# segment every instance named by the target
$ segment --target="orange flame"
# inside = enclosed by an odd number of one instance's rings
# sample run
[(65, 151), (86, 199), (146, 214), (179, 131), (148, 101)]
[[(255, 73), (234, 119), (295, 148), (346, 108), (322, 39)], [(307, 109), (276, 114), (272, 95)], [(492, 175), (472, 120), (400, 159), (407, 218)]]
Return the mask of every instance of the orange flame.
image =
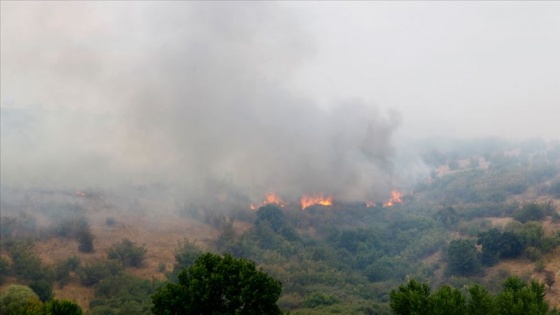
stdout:
[(308, 207), (314, 205), (331, 206), (332, 204), (332, 197), (329, 196), (325, 198), (322, 194), (320, 195), (316, 195), (308, 196), (310, 195), (305, 195), (301, 198), (301, 202), (302, 210), (303, 210)]
[(387, 202), (383, 204), (383, 207), (389, 207), (393, 206), (398, 203), (402, 203), (403, 202), (401, 198), (403, 195), (403, 194), (396, 190), (392, 190), (391, 193), (391, 197)]
[(286, 203), (274, 193), (270, 193), (266, 195), (266, 200), (261, 203), (257, 205), (255, 205), (251, 203), (250, 205), (250, 209), (252, 210), (256, 210), (261, 207), (268, 204), (275, 204), (281, 207), (285, 207)]

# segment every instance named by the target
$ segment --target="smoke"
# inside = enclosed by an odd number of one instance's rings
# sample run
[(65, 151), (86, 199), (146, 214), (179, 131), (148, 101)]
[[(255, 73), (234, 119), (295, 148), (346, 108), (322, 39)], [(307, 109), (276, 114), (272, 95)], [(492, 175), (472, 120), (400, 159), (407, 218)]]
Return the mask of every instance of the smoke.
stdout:
[[(400, 121), (398, 113), (383, 114), (373, 105), (360, 100), (352, 100), (328, 110), (302, 95), (289, 79), (313, 54), (312, 40), (299, 25), (297, 14), (276, 3), (193, 3), (176, 2), (154, 3), (14, 3), (2, 4), (2, 48), (2, 72), (2, 91), (21, 105), (21, 101), (41, 104), (40, 110), (24, 107), (23, 112), (34, 119), (27, 127), (4, 123), (13, 116), (2, 117), (2, 182), (10, 184), (75, 186), (86, 185), (102, 187), (130, 184), (165, 183), (178, 188), (186, 199), (196, 203), (209, 198), (244, 198), (257, 201), (269, 192), (275, 192), (287, 200), (299, 198), (303, 193), (325, 193), (341, 200), (378, 200), (387, 194), (394, 179), (392, 165), (394, 153), (391, 138)], [(7, 110), (3, 97), (3, 112)]]

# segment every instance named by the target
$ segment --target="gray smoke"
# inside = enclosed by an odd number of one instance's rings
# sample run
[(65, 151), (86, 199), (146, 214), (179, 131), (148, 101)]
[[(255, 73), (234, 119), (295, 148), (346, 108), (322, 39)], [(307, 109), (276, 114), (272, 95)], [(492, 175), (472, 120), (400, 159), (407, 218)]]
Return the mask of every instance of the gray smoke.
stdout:
[(2, 46), (11, 45), (2, 56), (2, 91), (17, 100), (28, 100), (41, 104), (41, 114), (31, 110), (35, 122), (25, 128), (27, 135), (13, 131), (17, 126), (2, 133), (2, 181), (8, 183), (75, 186), (90, 185), (99, 187), (127, 184), (165, 183), (179, 188), (186, 199), (227, 198), (233, 196), (257, 201), (270, 191), (293, 201), (305, 193), (326, 193), (340, 200), (378, 200), (386, 195), (393, 181), (391, 162), (394, 152), (390, 138), (401, 120), (396, 113), (382, 114), (374, 105), (355, 99), (328, 111), (299, 93), (290, 83), (291, 75), (313, 55), (312, 40), (298, 24), (297, 15), (276, 3), (191, 3), (177, 2), (155, 3), (79, 3), (17, 4), (2, 5)]

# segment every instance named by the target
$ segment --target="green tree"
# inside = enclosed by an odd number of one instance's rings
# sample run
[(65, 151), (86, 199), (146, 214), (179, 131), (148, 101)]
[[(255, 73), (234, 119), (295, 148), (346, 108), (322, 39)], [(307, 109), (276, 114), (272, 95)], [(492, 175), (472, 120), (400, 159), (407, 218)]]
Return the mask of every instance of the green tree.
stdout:
[(470, 315), (488, 315), (495, 314), (495, 308), (493, 296), (491, 295), (485, 287), (476, 284), (469, 288), (469, 296), (467, 302), (467, 313)]
[(0, 295), (0, 314), (43, 314), (43, 305), (35, 292), (28, 287), (20, 285), (10, 285), (6, 291), (6, 292)]
[(527, 314), (538, 315), (544, 315), (548, 313), (548, 305), (545, 299), (545, 288), (543, 284), (533, 280), (528, 284), (517, 277), (509, 277), (504, 283), (504, 290), (498, 294), (496, 298), (496, 303), (498, 314), (517, 315), (523, 315)]
[(179, 241), (177, 249), (174, 250), (174, 255), (176, 262), (171, 273), (166, 274), (167, 279), (174, 282), (177, 282), (179, 273), (183, 268), (187, 268), (194, 264), (195, 260), (202, 254), (202, 250), (195, 243), (185, 239), (183, 241)]
[(430, 286), (427, 284), (418, 282), (412, 278), (406, 285), (399, 286), (398, 290), (392, 290), (390, 294), (390, 306), (394, 313), (398, 315), (427, 315), (432, 314), (430, 307)]
[(475, 246), (470, 240), (452, 240), (449, 246), (447, 254), (448, 262), (447, 273), (455, 275), (464, 276), (475, 275), (481, 273), (481, 266), (478, 258), (478, 254)]
[(477, 243), (478, 245), (482, 245), (482, 250), (480, 259), (482, 263), (486, 266), (492, 266), (496, 264), (499, 260), (500, 254), (500, 245), (502, 233), (496, 228), (493, 228), (489, 230), (481, 233), (479, 233)]
[(45, 310), (47, 315), (82, 315), (83, 311), (79, 305), (71, 301), (65, 300), (61, 300), (53, 299), (45, 304)]
[(466, 299), (464, 295), (456, 288), (452, 288), (448, 285), (444, 285), (431, 296), (430, 301), (433, 315), (446, 315), (451, 314), (460, 315), (464, 315), (468, 314), (466, 306)]
[(445, 228), (449, 229), (455, 226), (456, 226), (459, 221), (459, 216), (454, 208), (449, 206), (442, 209), (438, 210), (435, 215), (435, 219), (440, 222), (445, 226)]
[(257, 217), (255, 221), (255, 226), (259, 226), (265, 223), (269, 224), (271, 229), (276, 233), (281, 235), (289, 241), (293, 241), (298, 239), (297, 233), (296, 233), (294, 228), (291, 226), (286, 217), (282, 211), (278, 206), (272, 204), (268, 204), (259, 208), (257, 212)]
[(282, 314), (276, 303), (281, 293), (281, 283), (269, 276), (261, 270), (256, 269), (254, 262), (241, 258), (237, 259), (227, 253), (223, 257), (207, 252), (196, 259), (195, 264), (179, 273), (179, 284), (168, 283), (154, 294), (152, 298), (154, 305), (152, 309), (154, 314)]

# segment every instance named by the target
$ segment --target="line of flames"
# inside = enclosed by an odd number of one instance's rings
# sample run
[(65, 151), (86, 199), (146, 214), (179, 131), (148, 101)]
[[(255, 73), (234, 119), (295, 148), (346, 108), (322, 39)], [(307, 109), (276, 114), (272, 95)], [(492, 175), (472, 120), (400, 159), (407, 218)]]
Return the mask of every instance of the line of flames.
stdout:
[[(302, 210), (314, 205), (328, 206), (332, 206), (333, 202), (333, 196), (326, 196), (326, 197), (322, 194), (315, 195), (304, 195), (300, 200)], [(281, 207), (284, 207), (288, 204), (284, 201), (274, 193), (268, 193), (264, 201), (256, 205), (251, 203), (250, 206), (250, 210), (256, 210), (264, 205), (273, 204), (277, 205)], [(383, 207), (390, 207), (403, 202), (402, 198), (403, 194), (396, 190), (391, 190), (391, 198), (383, 204)], [(365, 204), (368, 207), (372, 207), (376, 205), (369, 202)]]
[(322, 195), (304, 195), (301, 199), (300, 201), (302, 209), (303, 210), (313, 205), (331, 206), (332, 204), (332, 197), (330, 196), (325, 197), (321, 194)]
[(281, 207), (285, 207), (286, 203), (274, 193), (270, 193), (266, 195), (265, 201), (264, 201), (257, 205), (255, 205), (251, 203), (250, 205), (250, 209), (252, 210), (256, 210), (261, 207), (268, 204), (275, 204)]

